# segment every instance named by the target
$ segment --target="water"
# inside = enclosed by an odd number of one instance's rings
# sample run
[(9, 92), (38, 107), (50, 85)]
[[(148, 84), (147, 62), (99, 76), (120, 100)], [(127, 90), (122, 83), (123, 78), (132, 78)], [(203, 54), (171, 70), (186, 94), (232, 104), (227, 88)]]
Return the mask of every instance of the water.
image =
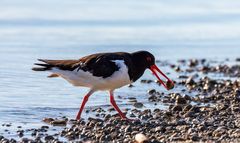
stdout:
[[(13, 123), (12, 130), (16, 129), (16, 125), (22, 125), (26, 128), (41, 126), (40, 120), (45, 117), (54, 117), (65, 116), (74, 118), (84, 94), (89, 89), (73, 87), (62, 79), (58, 78), (53, 79), (45, 78), (49, 73), (34, 72), (30, 70), (37, 58), (56, 59), (69, 59), (78, 58), (85, 55), (98, 52), (104, 52), (123, 51), (132, 52), (138, 50), (147, 50), (151, 52), (160, 60), (174, 61), (178, 59), (189, 58), (193, 58), (224, 59), (229, 58), (233, 60), (240, 55), (240, 45), (239, 41), (240, 35), (240, 9), (239, 11), (240, 2), (236, 1), (213, 0), (209, 1), (186, 0), (182, 1), (173, 0), (169, 1), (159, 0), (125, 0), (121, 1), (113, 0), (90, 0), (92, 1), (74, 0), (35, 0), (31, 1), (19, 0), (2, 0), (0, 3), (0, 62), (0, 124), (7, 123)], [(146, 91), (155, 85), (148, 86), (142, 85), (137, 81), (134, 88), (126, 87), (116, 90), (116, 95), (137, 97), (139, 101), (146, 102), (147, 100)], [(87, 104), (87, 109), (96, 106), (109, 106), (109, 101), (107, 93), (103, 92), (97, 92), (91, 98)], [(0, 133), (10, 137), (15, 135), (11, 133), (7, 134), (4, 127), (0, 127)], [(127, 107), (125, 100), (116, 99), (121, 108)], [(149, 78), (154, 79), (148, 70), (142, 78)], [(174, 72), (163, 66), (163, 70), (172, 73)], [(148, 103), (145, 103), (146, 107), (154, 106)], [(82, 114), (85, 118), (92, 115), (86, 114)], [(174, 80), (174, 73), (170, 75)], [(159, 90), (165, 90), (158, 86)]]

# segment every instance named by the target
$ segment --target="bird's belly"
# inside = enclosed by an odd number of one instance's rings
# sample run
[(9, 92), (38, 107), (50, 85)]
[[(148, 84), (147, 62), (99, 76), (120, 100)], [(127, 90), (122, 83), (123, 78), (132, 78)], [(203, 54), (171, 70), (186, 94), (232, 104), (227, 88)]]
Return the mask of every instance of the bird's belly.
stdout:
[(119, 88), (123, 86), (131, 83), (127, 70), (120, 68), (119, 70), (115, 72), (110, 76), (105, 78), (101, 77), (93, 76), (90, 72), (86, 72), (81, 70), (68, 71), (64, 70), (54, 69), (51, 71), (58, 74), (70, 83), (75, 86), (79, 86), (88, 87), (95, 90), (113, 90), (117, 88)]
[(114, 73), (114, 74), (109, 77), (105, 78), (102, 78), (95, 83), (93, 88), (99, 90), (113, 90), (121, 87), (131, 83), (130, 79), (129, 78), (128, 74), (121, 74), (121, 75), (117, 72)]

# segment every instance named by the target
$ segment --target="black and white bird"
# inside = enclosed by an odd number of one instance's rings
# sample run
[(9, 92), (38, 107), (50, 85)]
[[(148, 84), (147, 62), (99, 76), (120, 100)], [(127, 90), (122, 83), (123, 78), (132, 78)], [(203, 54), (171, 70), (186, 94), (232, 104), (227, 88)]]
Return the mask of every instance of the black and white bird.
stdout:
[[(90, 90), (84, 97), (82, 102), (78, 113), (76, 119), (79, 120), (84, 107), (90, 95), (92, 95), (96, 91), (102, 90), (103, 91), (109, 91), (110, 95), (110, 101), (115, 110), (116, 110), (123, 119), (127, 119), (126, 115), (121, 112), (115, 101), (113, 94), (114, 90), (121, 87), (132, 83), (139, 79), (143, 74), (146, 69), (150, 69), (153, 73), (158, 79), (161, 84), (168, 90), (174, 88), (174, 83), (164, 74), (160, 70), (155, 64), (155, 58), (152, 54), (147, 51), (139, 51), (132, 53), (121, 52), (109, 53), (99, 53), (86, 56), (76, 60), (55, 60), (37, 59), (43, 63), (34, 63), (39, 67), (33, 67), (32, 70), (37, 71), (48, 71), (52, 73), (49, 77), (59, 77), (59, 76), (63, 78), (73, 85), (76, 86), (88, 87)], [(158, 71), (167, 81), (161, 80), (157, 73)]]

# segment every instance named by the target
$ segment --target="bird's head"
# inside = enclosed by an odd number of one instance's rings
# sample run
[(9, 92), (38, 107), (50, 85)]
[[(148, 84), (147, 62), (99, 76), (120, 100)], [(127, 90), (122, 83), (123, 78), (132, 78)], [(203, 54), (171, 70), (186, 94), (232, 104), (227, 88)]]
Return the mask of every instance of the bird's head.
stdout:
[[(156, 66), (155, 62), (155, 58), (150, 52), (146, 51), (139, 51), (132, 54), (135, 55), (136, 59), (140, 61), (135, 61), (142, 64), (141, 65), (141, 66), (146, 69), (150, 69), (152, 72), (157, 78), (160, 83), (168, 90), (172, 89), (173, 87), (174, 89), (174, 84), (172, 80), (171, 80)], [(167, 81), (162, 80), (158, 75), (159, 72)]]

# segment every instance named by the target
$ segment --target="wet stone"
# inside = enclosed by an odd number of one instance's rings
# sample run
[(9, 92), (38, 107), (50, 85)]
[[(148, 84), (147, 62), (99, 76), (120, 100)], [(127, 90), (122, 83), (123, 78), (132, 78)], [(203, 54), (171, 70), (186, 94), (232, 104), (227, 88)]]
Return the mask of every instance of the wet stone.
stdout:
[(192, 107), (192, 105), (191, 104), (187, 104), (187, 105), (183, 107), (183, 111), (185, 112), (189, 111)]
[(132, 105), (137, 108), (142, 108), (143, 107), (143, 103), (139, 102), (137, 102)]
[(144, 134), (140, 133), (139, 133), (135, 135), (135, 141), (138, 143), (144, 143), (148, 141), (148, 139)]
[(181, 70), (180, 66), (178, 66), (173, 69), (177, 72), (181, 72)]
[(18, 130), (17, 133), (19, 137), (23, 137), (24, 135), (24, 130)]
[(182, 106), (178, 105), (176, 105), (172, 107), (171, 110), (175, 112), (178, 111), (182, 111)]
[(32, 140), (27, 138), (23, 138), (22, 137), (21, 142), (26, 143), (33, 141)]
[(194, 141), (198, 141), (199, 140), (199, 136), (198, 138), (197, 134), (195, 134), (191, 136), (191, 140)]
[(156, 94), (156, 90), (154, 89), (150, 89), (149, 91), (148, 89), (148, 94), (153, 95), (151, 94)]
[(11, 127), (11, 123), (7, 123), (9, 124), (5, 124), (6, 127)]
[(187, 102), (185, 98), (180, 96), (177, 96), (176, 99), (175, 103), (176, 102), (178, 104), (186, 104)]
[(168, 90), (175, 88), (174, 87), (174, 83), (170, 81), (167, 81), (166, 86)]
[(151, 95), (148, 99), (149, 101), (154, 102), (158, 101), (158, 97), (154, 95)]
[(42, 121), (46, 123), (50, 123), (49, 124), (53, 121), (55, 120), (52, 118), (44, 118)]
[(18, 142), (14, 139), (10, 139), (10, 141), (8, 142), (12, 143), (16, 143)]
[(143, 83), (147, 83), (148, 84), (153, 82), (153, 80), (149, 80), (143, 79), (139, 82)]
[(191, 67), (194, 67), (198, 65), (198, 63), (199, 63), (197, 59), (192, 59), (190, 60), (188, 65)]
[(192, 85), (196, 84), (194, 80), (193, 81), (193, 77), (189, 76), (191, 77), (188, 77), (185, 83), (188, 85), (192, 86)]
[(50, 136), (46, 136), (45, 139), (44, 137), (45, 141), (50, 141), (54, 140), (54, 137), (49, 135)]
[(66, 120), (53, 120), (55, 121), (51, 121), (50, 124), (54, 126), (66, 126), (67, 122)]

